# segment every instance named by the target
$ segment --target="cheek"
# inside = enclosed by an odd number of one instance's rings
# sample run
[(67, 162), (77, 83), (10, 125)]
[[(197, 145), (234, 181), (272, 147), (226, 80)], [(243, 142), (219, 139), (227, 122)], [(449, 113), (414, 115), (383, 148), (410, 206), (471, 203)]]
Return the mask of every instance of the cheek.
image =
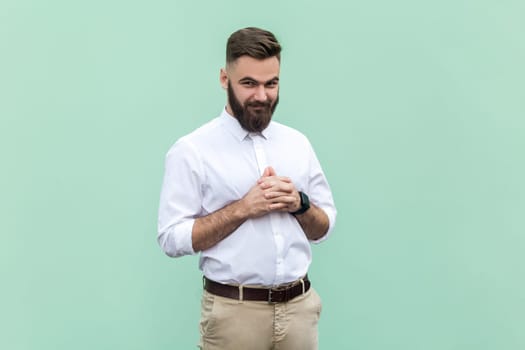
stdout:
[(272, 100), (273, 101), (275, 101), (277, 98), (279, 94), (278, 91), (278, 89), (273, 89), (275, 90), (271, 90), (267, 92), (267, 94), (268, 98)]

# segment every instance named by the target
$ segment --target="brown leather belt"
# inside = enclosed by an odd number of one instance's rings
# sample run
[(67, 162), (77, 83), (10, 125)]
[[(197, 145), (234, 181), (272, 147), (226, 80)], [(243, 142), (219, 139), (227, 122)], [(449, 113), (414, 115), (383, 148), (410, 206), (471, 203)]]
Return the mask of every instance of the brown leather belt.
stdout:
[(302, 279), (288, 286), (284, 287), (279, 287), (267, 289), (263, 288), (253, 288), (241, 286), (233, 286), (219, 283), (204, 277), (204, 289), (210, 293), (223, 297), (240, 300), (261, 301), (266, 301), (269, 303), (281, 303), (289, 301), (296, 297), (305, 293), (309, 290), (311, 285), (307, 275)]

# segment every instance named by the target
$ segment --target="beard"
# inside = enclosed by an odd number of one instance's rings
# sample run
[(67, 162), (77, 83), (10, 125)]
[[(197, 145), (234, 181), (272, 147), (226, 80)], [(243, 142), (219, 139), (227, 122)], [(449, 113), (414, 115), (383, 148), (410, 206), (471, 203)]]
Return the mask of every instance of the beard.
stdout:
[(277, 106), (279, 99), (278, 95), (274, 101), (269, 99), (263, 102), (257, 101), (241, 103), (237, 98), (230, 83), (228, 81), (228, 101), (234, 116), (239, 122), (242, 128), (249, 132), (261, 132), (268, 126), (272, 118), (273, 113)]

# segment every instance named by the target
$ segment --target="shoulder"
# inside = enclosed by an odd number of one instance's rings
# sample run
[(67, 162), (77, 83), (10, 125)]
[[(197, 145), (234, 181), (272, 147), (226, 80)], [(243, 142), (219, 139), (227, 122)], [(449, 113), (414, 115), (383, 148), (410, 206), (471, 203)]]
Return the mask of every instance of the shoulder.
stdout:
[(197, 143), (204, 141), (211, 136), (216, 134), (216, 130), (221, 127), (220, 118), (214, 118), (191, 132), (181, 137), (177, 142), (182, 141), (184, 142)]
[(219, 118), (214, 118), (196, 129), (185, 135), (176, 140), (169, 150), (168, 153), (179, 151), (184, 151), (184, 152), (192, 150), (195, 151), (208, 141), (212, 137), (217, 134), (217, 130), (220, 126)]

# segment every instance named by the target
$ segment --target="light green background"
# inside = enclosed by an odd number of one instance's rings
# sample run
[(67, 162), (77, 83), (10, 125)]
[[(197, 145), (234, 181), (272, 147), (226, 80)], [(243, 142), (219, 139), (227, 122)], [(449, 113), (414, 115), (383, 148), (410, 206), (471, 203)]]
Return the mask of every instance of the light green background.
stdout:
[(217, 79), (228, 34), (244, 26), (260, 26), (274, 31), (283, 44), (281, 102), (274, 118), (303, 131), (313, 143), (333, 189), (339, 213), (336, 229), (329, 241), (315, 247), (311, 276), (325, 303), (320, 326), (320, 349), (391, 350), (514, 350), (525, 349), (525, 131), (525, 2), (516, 0), (368, 1), (117, 1), (1, 0), (0, 5), (0, 348), (8, 350), (117, 349), (193, 349), (198, 339), (200, 280), (196, 257), (168, 259), (156, 244), (156, 215), (165, 153), (176, 139), (217, 115), (226, 101)]

